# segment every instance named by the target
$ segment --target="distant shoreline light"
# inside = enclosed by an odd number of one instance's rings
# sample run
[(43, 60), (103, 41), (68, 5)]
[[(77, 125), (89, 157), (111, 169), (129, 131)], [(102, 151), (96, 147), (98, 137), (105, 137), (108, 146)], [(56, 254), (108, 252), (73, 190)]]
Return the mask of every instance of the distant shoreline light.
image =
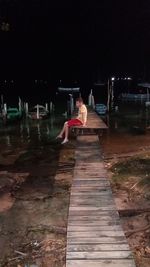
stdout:
[(117, 78), (113, 77), (112, 76), (111, 81), (120, 80), (132, 80), (132, 78), (131, 77)]

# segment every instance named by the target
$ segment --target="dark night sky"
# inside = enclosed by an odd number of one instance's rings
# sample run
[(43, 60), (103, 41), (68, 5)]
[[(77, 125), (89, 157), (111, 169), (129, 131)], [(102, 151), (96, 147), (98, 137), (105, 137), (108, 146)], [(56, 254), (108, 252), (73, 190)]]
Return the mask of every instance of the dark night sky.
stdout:
[(101, 77), (107, 77), (110, 75), (120, 75), (149, 76), (150, 72), (150, 1), (117, 1), (113, 0), (97, 1), (81, 1), (74, 4), (70, 1), (67, 3), (61, 0), (61, 4), (56, 0), (52, 5), (51, 1), (29, 0), (31, 1), (17, 0), (0, 0), (0, 22), (5, 21), (10, 23), (10, 32), (0, 32), (0, 41), (1, 77), (25, 77), (59, 79), (70, 79), (91, 80), (95, 78), (98, 71)]

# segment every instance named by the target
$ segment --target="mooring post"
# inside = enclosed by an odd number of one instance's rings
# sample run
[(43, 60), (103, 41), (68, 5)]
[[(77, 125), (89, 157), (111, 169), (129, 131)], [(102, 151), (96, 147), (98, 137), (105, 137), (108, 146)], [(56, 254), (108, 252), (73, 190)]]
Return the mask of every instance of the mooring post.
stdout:
[(48, 112), (49, 111), (48, 108), (48, 103), (46, 103), (45, 106), (46, 111)]
[(39, 113), (39, 105), (37, 103), (37, 119), (39, 119), (40, 118)]
[(4, 103), (4, 110), (3, 108), (4, 116), (8, 115), (7, 114), (7, 105), (8, 104)]
[(88, 98), (88, 105), (91, 106), (92, 104), (92, 88)]
[(7, 117), (7, 104), (5, 102), (4, 104), (2, 112), (3, 118), (4, 123), (6, 123)]
[(95, 108), (95, 100), (93, 94), (91, 97), (91, 105), (94, 110)]
[(27, 117), (28, 115), (28, 109), (29, 111), (28, 107), (28, 103), (26, 101), (25, 106), (25, 113)]
[(22, 102), (20, 96), (19, 99), (19, 103), (18, 104), (19, 108), (19, 112), (23, 111), (22, 110)]

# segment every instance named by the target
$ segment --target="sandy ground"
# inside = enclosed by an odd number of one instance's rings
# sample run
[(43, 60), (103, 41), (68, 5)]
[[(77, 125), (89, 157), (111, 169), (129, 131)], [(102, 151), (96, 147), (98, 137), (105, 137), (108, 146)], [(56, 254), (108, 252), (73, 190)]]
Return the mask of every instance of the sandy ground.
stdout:
[(74, 147), (73, 143), (62, 148), (58, 145), (41, 148), (35, 148), (29, 151), (22, 148), (17, 150), (11, 150), (3, 151), (0, 156), (0, 239), (0, 267), (7, 266), (23, 267), (27, 266), (50, 267), (65, 266), (66, 233), (67, 219), (69, 200), (69, 194), (72, 178), (72, 174), (74, 163)]
[(150, 267), (150, 135), (148, 134), (143, 137), (143, 136), (130, 137), (127, 143), (124, 138), (118, 140), (116, 137), (116, 142), (111, 143), (110, 139), (106, 138), (103, 144), (104, 156), (106, 167), (108, 170), (110, 180), (118, 211), (119, 211), (123, 228), (124, 230), (130, 246), (134, 254), (135, 259), (137, 267)]

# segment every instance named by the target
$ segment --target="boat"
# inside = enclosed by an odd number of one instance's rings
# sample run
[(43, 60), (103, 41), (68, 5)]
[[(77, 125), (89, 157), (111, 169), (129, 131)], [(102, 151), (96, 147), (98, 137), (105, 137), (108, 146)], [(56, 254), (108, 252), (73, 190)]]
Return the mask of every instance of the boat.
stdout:
[(20, 109), (16, 108), (13, 108), (9, 107), (7, 110), (6, 116), (5, 117), (6, 121), (9, 121), (7, 122), (12, 121), (16, 121), (21, 119), (22, 117), (22, 112), (18, 110)]
[(107, 108), (105, 104), (103, 104), (99, 103), (101, 104), (96, 104), (95, 106), (95, 110), (98, 115), (105, 115), (107, 111)]
[(120, 100), (123, 101), (140, 103), (145, 103), (146, 106), (149, 106), (150, 104), (150, 83), (138, 83), (136, 89), (132, 89), (131, 92), (125, 93), (120, 94), (119, 97)]
[(58, 91), (61, 92), (68, 92), (69, 93), (80, 92), (80, 87), (58, 87)]
[(30, 111), (29, 109), (28, 118), (33, 119), (44, 119), (48, 118), (49, 114), (49, 112), (44, 106), (40, 105), (38, 105), (34, 106)]

